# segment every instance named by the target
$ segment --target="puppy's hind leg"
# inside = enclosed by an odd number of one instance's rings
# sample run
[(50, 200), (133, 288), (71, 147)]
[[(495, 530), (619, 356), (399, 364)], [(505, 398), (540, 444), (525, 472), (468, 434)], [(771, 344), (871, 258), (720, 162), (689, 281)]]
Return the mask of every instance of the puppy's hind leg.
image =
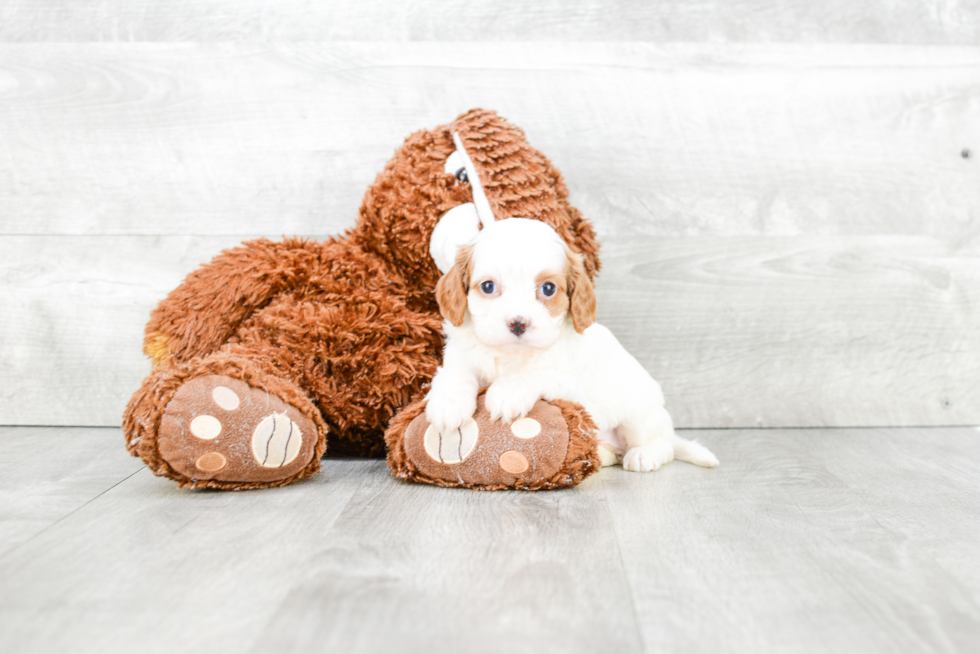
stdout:
[(629, 448), (623, 457), (623, 467), (627, 470), (641, 472), (654, 471), (674, 459), (683, 461), (704, 467), (716, 467), (719, 462), (710, 450), (696, 442), (680, 437), (675, 433), (672, 420), (665, 408), (657, 407), (648, 413), (639, 427), (628, 424), (621, 425), (620, 429), (627, 441)]
[(674, 433), (672, 421), (666, 410), (660, 406), (643, 414), (636, 422), (628, 420), (619, 426), (618, 431), (626, 440), (627, 449), (622, 459), (622, 465), (625, 470), (636, 472), (645, 472), (654, 471), (674, 459)]

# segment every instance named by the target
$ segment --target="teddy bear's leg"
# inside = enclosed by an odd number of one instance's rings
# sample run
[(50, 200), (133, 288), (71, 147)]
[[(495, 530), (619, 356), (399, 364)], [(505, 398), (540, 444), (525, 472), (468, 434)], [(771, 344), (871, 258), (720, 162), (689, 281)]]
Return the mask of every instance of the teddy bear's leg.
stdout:
[(481, 392), (473, 418), (452, 434), (433, 433), (424, 414), (425, 401), (418, 402), (405, 408), (395, 417), (386, 433), (389, 466), (393, 475), (407, 480), (444, 486), (456, 486), (487, 490), (510, 489), (554, 489), (574, 485), (600, 468), (599, 442), (595, 436), (597, 429), (589, 416), (580, 405), (558, 400), (538, 402), (526, 417), (509, 424), (491, 420)]
[(221, 352), (205, 358), (156, 369), (132, 398), (124, 416), (124, 429), (129, 450), (142, 458), (156, 474), (169, 477), (185, 485), (236, 490), (283, 485), (318, 472), (326, 444), (326, 426), (316, 407), (299, 387), (260, 361)]
[(218, 350), (238, 329), (241, 324), (283, 290), (294, 287), (302, 280), (319, 271), (321, 254), (330, 249), (342, 249), (336, 244), (318, 244), (298, 238), (287, 238), (280, 242), (258, 239), (224, 251), (213, 259), (190, 274), (155, 307), (145, 328), (144, 351), (156, 364), (185, 362), (196, 356), (205, 356)]

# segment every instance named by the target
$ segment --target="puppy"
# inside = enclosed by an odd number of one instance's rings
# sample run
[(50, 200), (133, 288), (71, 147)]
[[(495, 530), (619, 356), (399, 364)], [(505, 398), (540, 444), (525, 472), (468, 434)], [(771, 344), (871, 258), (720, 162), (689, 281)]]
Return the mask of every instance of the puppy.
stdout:
[(427, 420), (440, 432), (455, 429), (474, 414), (479, 388), (489, 385), (485, 401), (492, 418), (508, 423), (525, 416), (539, 399), (562, 399), (582, 404), (599, 427), (600, 454), (603, 465), (621, 463), (627, 471), (650, 472), (676, 458), (710, 468), (719, 462), (707, 448), (676, 435), (659, 385), (605, 327), (595, 323), (596, 301), (593, 287), (584, 270), (580, 255), (573, 253), (553, 229), (542, 221), (511, 217), (485, 226), (471, 243), (460, 248), (452, 267), (439, 281), (436, 292), (447, 338), (443, 362), (432, 382), (426, 409)]

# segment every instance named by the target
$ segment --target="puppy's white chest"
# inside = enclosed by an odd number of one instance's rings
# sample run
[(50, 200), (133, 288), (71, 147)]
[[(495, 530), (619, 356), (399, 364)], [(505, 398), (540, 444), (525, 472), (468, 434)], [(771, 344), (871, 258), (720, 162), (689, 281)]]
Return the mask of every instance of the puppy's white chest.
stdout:
[(532, 367), (538, 358), (537, 353), (520, 353), (518, 354), (494, 356), (495, 368), (499, 374), (505, 374), (518, 373), (526, 370)]
[(497, 378), (505, 375), (518, 374), (526, 371), (532, 367), (537, 356), (533, 355), (525, 355), (521, 353), (515, 354), (506, 354), (492, 353), (488, 352), (485, 359), (484, 372), (487, 383), (491, 383)]

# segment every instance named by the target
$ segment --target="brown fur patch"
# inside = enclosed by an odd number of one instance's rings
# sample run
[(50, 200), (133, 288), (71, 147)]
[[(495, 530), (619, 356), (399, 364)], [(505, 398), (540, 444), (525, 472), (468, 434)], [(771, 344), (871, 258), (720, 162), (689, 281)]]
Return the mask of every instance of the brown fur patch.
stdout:
[(579, 333), (583, 332), (596, 321), (597, 303), (593, 284), (589, 277), (583, 264), (583, 256), (568, 250), (568, 260), (570, 287), (569, 295), (570, 301), (570, 312), (575, 330)]
[[(547, 307), (551, 316), (556, 317), (564, 314), (569, 309), (570, 301), (568, 293), (569, 283), (567, 272), (543, 271), (535, 278), (537, 299)], [(540, 289), (544, 283), (549, 281), (555, 285), (557, 289), (555, 293), (550, 297), (544, 296)]]
[(467, 293), (472, 275), (473, 263), (472, 259), (473, 245), (467, 245), (459, 248), (454, 264), (451, 268), (438, 282), (436, 288), (436, 299), (439, 306), (441, 315), (455, 326), (462, 326), (467, 306)]

